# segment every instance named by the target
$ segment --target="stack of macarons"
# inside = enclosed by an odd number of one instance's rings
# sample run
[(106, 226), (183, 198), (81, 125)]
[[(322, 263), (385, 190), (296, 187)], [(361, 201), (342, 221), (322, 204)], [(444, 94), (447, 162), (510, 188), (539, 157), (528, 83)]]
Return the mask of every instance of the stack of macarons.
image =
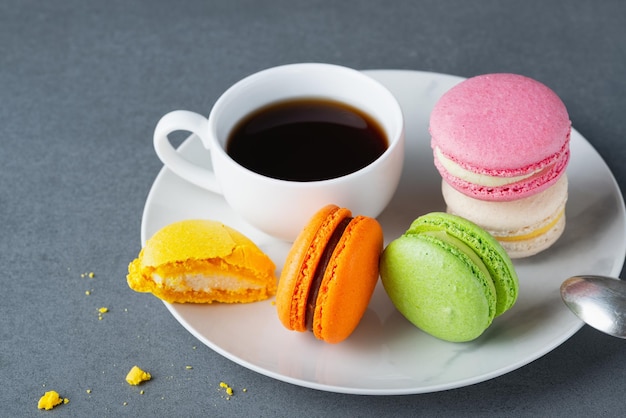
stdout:
[(569, 144), (571, 124), (565, 105), (551, 89), (536, 80), (516, 74), (500, 73), (476, 76), (459, 83), (443, 95), (435, 105), (430, 117), (430, 132), (435, 164), (443, 179), (442, 190), (448, 212), (464, 217), (484, 228), (500, 242), (512, 259), (533, 255), (550, 247), (561, 235), (565, 227), (565, 207), (568, 191), (567, 178), (565, 172), (570, 156)]

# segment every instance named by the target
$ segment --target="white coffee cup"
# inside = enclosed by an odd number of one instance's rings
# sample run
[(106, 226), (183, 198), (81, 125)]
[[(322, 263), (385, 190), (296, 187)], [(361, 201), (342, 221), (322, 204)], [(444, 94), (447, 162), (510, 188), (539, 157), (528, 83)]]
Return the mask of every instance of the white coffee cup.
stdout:
[[(208, 118), (190, 111), (177, 110), (164, 115), (155, 127), (154, 144), (157, 155), (168, 168), (182, 178), (209, 191), (222, 194), (229, 205), (250, 224), (275, 237), (292, 242), (313, 214), (324, 205), (333, 204), (350, 209), (354, 215), (378, 216), (388, 204), (396, 190), (401, 175), (404, 156), (404, 123), (401, 108), (392, 93), (378, 82), (359, 71), (336, 65), (316, 63), (301, 63), (270, 68), (246, 77), (229, 88), (215, 103)], [(361, 110), (377, 121), (386, 136), (388, 147), (380, 157), (362, 169), (343, 176), (326, 180), (305, 182), (281, 180), (262, 175), (241, 166), (226, 153), (226, 145), (230, 132), (241, 119), (258, 109), (275, 102), (301, 98), (318, 98), (342, 102)], [(176, 151), (167, 136), (174, 131), (188, 131), (198, 136), (204, 147), (210, 151), (212, 170), (195, 165)]]

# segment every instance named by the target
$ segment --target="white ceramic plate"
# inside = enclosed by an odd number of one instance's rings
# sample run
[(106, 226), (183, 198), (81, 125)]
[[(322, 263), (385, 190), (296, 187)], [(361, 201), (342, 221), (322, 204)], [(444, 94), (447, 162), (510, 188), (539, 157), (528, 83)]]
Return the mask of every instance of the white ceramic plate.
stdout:
[[(520, 278), (519, 300), (511, 310), (495, 320), (492, 326), (477, 340), (467, 343), (451, 343), (440, 341), (416, 329), (395, 310), (380, 284), (360, 325), (347, 340), (337, 345), (322, 343), (308, 333), (296, 333), (285, 330), (280, 323), (271, 300), (245, 305), (221, 305), (165, 304), (181, 324), (202, 342), (220, 354), (243, 366), (268, 376), (298, 385), (333, 392), (380, 395), (424, 393), (465, 386), (490, 379), (521, 367), (554, 349), (578, 330), (582, 324), (560, 300), (559, 285), (565, 278), (577, 274), (619, 275), (626, 252), (626, 232), (624, 203), (615, 179), (601, 157), (577, 131), (573, 131), (571, 139), (571, 162), (568, 168), (570, 195), (566, 213), (568, 225), (562, 237), (551, 249), (531, 258), (514, 262)], [(418, 215), (445, 208), (440, 190), (440, 178), (433, 165), (427, 126), (430, 112), (438, 97), (462, 79), (454, 76), (414, 71), (379, 70), (365, 72), (385, 84), (397, 97), (405, 113), (407, 138), (406, 161), (400, 186), (390, 205), (380, 217), (387, 243), (401, 234)], [(188, 218), (206, 218), (218, 220), (239, 230), (255, 241), (275, 262), (280, 270), (290, 246), (253, 229), (231, 211), (221, 196), (210, 193), (185, 182), (164, 168), (157, 177), (148, 196), (142, 220), (142, 243), (165, 224)], [(209, 155), (192, 135), (180, 146), (179, 151), (192, 160), (208, 165)]]

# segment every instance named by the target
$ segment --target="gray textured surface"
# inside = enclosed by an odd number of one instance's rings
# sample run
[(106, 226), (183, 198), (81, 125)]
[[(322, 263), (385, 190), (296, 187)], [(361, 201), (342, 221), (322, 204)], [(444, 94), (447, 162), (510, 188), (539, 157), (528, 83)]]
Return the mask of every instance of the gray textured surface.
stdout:
[[(0, 255), (2, 298), (0, 305), (0, 416), (301, 416), (578, 416), (582, 415), (621, 416), (626, 412), (626, 353), (624, 343), (586, 327), (555, 351), (510, 374), (466, 388), (413, 396), (371, 397), (327, 393), (294, 386), (251, 372), (206, 348), (176, 322), (159, 300), (130, 291), (125, 281), (127, 263), (138, 253), (141, 215), (146, 195), (161, 166), (151, 146), (152, 130), (160, 115), (178, 107), (206, 113), (219, 94), (239, 78), (272, 65), (305, 61), (331, 62), (361, 69), (384, 68), (424, 70), (467, 76), (505, 70), (531, 76), (551, 86), (567, 104), (574, 126), (600, 151), (622, 188), (626, 183), (626, 76), (626, 3), (619, 1), (455, 1), (449, 0), (355, 1), (200, 1), (67, 0), (63, 1), (6, 0), (0, 3)], [(135, 362), (158, 375), (142, 395), (124, 382), (124, 375)], [(37, 398), (50, 388), (58, 391), (71, 402), (48, 412), (37, 411)], [(247, 391), (229, 400), (218, 390), (220, 380)], [(98, 321), (97, 307), (108, 306), (111, 311)], [(80, 274), (92, 271), (97, 275), (92, 280)]]

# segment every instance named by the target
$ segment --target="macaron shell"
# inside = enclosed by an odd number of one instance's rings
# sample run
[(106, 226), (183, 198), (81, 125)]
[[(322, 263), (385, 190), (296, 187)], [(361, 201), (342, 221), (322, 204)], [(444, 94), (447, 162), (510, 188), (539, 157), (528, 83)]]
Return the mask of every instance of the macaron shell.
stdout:
[(349, 210), (333, 205), (329, 205), (320, 209), (303, 229), (294, 242), (285, 262), (279, 281), (276, 297), (276, 306), (279, 319), (287, 329), (298, 331), (307, 331), (306, 323), (307, 299), (317, 266), (323, 254), (325, 246), (339, 223), (352, 214)]
[(217, 221), (200, 219), (190, 219), (169, 224), (158, 231), (148, 240), (142, 252), (141, 267), (156, 267), (168, 264), (172, 264), (187, 260), (224, 259), (231, 265), (242, 267), (249, 265), (260, 265), (273, 272), (275, 266), (261, 250), (248, 238), (236, 230)]
[(416, 326), (426, 332), (438, 338), (448, 341), (457, 342), (470, 341), (480, 336), (493, 321), (496, 298), (493, 282), (480, 271), (475, 268), (475, 264), (462, 252), (456, 247), (431, 236), (425, 235), (408, 236), (404, 235), (393, 241), (385, 248), (381, 260), (381, 271), (382, 282), (388, 295), (400, 313)]
[(444, 231), (448, 234), (458, 239), (474, 251), (482, 261), (490, 274), (496, 290), (497, 297), (495, 315), (499, 316), (512, 307), (517, 298), (519, 285), (517, 274), (509, 256), (499, 242), (486, 231), (474, 223), (466, 219), (446, 213), (433, 212), (420, 217), (413, 222), (405, 235), (414, 236), (433, 231)]
[(487, 74), (470, 78), (458, 84), (444, 94), (436, 104), (430, 116), (430, 129), (433, 145), (439, 147), (444, 154), (470, 170), (492, 175), (517, 175), (527, 173), (530, 166), (533, 170), (549, 164), (561, 154), (563, 146), (569, 139), (571, 123), (565, 106), (556, 93), (542, 83), (527, 77), (515, 74)]
[(357, 216), (348, 225), (334, 251), (323, 278), (317, 300), (313, 324), (313, 332), (317, 338), (330, 343), (336, 343), (344, 340), (354, 331), (366, 310), (379, 277), (379, 261), (383, 246), (383, 232), (379, 223), (373, 218)]
[(453, 188), (446, 182), (442, 180), (442, 193), (447, 206), (448, 212), (465, 218), (479, 225), (497, 239), (507, 252), (511, 258), (520, 258), (536, 254), (550, 247), (561, 235), (565, 227), (565, 209), (568, 196), (568, 179), (565, 173), (555, 184), (542, 192), (525, 198), (513, 201), (501, 202), (485, 201), (471, 198)]

